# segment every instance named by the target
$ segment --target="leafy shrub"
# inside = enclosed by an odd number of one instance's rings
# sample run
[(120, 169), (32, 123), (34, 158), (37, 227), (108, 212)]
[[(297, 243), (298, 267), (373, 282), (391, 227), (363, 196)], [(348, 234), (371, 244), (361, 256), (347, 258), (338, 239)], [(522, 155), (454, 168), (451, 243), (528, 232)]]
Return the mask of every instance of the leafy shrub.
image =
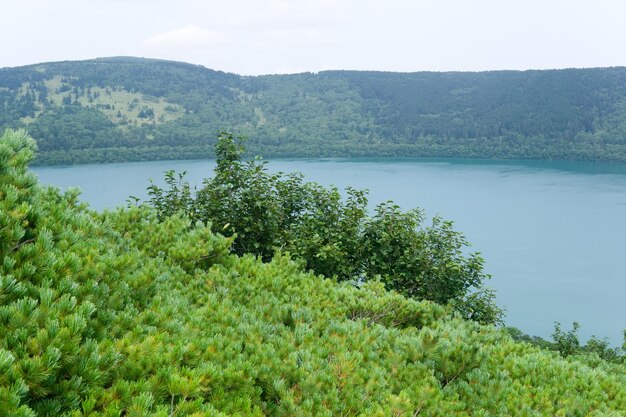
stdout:
[(326, 277), (357, 282), (381, 279), (386, 287), (409, 297), (434, 301), (443, 304), (451, 303), (461, 316), (484, 323), (499, 322), (503, 313), (495, 304), (493, 292), (482, 285), (489, 277), (483, 270), (483, 259), (477, 254), (464, 255), (463, 251), (468, 245), (462, 234), (453, 230), (452, 223), (436, 218), (427, 226), (422, 212), (418, 210), (403, 212), (391, 202), (379, 204), (372, 217), (368, 215), (366, 191), (347, 188), (345, 200), (336, 188), (327, 188), (315, 183), (305, 183), (301, 174), (268, 173), (265, 162), (256, 159), (246, 162), (242, 160), (243, 148), (241, 140), (228, 133), (220, 133), (216, 147), (217, 161), (214, 178), (206, 179), (194, 197), (183, 173), (167, 172), (165, 180), (168, 188), (164, 190), (153, 183), (149, 187), (149, 205), (156, 209), (160, 220), (180, 211), (198, 222), (210, 223), (214, 232), (234, 237), (233, 252), (239, 255), (248, 253), (256, 255), (268, 262), (278, 249), (304, 261), (307, 268)]

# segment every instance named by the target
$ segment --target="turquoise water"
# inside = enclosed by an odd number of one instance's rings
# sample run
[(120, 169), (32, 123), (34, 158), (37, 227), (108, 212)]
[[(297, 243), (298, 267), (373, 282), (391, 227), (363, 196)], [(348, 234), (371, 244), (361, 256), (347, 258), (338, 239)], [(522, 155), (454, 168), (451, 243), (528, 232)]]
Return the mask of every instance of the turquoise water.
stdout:
[[(549, 338), (556, 320), (569, 329), (573, 320), (581, 323), (581, 337), (595, 336), (608, 337), (615, 346), (622, 343), (621, 331), (626, 327), (626, 165), (601, 163), (539, 161), (494, 161), (419, 159), (355, 159), (349, 160), (272, 160), (267, 167), (274, 171), (301, 171), (309, 180), (341, 187), (369, 188), (371, 204), (392, 199), (405, 209), (420, 206), (429, 216), (438, 215), (455, 222), (456, 229), (463, 232), (472, 244), (472, 250), (481, 252), (486, 261), (486, 269), (493, 277), (489, 284), (497, 290), (498, 303), (507, 309), (507, 323), (535, 335)], [(60, 187), (77, 186), (83, 191), (83, 198), (96, 209), (111, 208), (125, 203), (129, 195), (145, 197), (149, 177), (161, 180), (164, 170), (188, 171), (188, 180), (195, 185), (212, 174), (213, 160), (163, 161), (63, 167), (40, 167), (35, 169), (42, 182)]]

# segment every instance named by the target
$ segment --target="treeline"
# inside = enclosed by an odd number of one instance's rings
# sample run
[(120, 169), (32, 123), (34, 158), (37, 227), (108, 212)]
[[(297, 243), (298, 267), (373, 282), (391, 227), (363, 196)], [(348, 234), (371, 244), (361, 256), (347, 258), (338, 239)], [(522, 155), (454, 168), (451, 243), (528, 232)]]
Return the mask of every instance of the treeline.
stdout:
[[(103, 153), (96, 149), (154, 148), (153, 152), (110, 153), (110, 160), (124, 160), (147, 157), (162, 159), (190, 153), (194, 147), (210, 145), (215, 132), (227, 128), (248, 137), (250, 151), (272, 157), (408, 156), (626, 161), (626, 68), (613, 68), (467, 73), (399, 73), (344, 71), (249, 77), (209, 70), (199, 66), (175, 62), (134, 58), (105, 58), (87, 61), (50, 63), (0, 70), (0, 128), (26, 127), (39, 143), (41, 163), (54, 163), (57, 157), (46, 158), (48, 153), (67, 152), (69, 163), (100, 160)], [(189, 148), (170, 154), (168, 148)]]

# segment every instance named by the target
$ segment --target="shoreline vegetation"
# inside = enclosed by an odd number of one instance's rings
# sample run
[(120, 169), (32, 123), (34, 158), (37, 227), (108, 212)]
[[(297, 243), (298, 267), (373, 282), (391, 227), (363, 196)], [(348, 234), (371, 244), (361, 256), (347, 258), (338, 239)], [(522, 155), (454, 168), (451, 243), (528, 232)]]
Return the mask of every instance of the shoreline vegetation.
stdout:
[[(269, 159), (330, 158), (415, 158), (431, 159), (446, 158), (463, 160), (522, 161), (557, 161), (613, 163), (619, 165), (626, 165), (626, 158), (603, 159), (596, 153), (573, 152), (568, 154), (540, 158), (536, 155), (509, 154), (497, 153), (490, 156), (487, 150), (473, 152), (468, 154), (457, 154), (448, 148), (443, 148), (436, 151), (423, 151), (410, 146), (391, 146), (385, 145), (388, 149), (380, 153), (380, 147), (372, 146), (370, 150), (364, 150), (358, 153), (342, 150), (335, 152), (331, 150), (323, 153), (307, 153), (295, 150), (278, 150), (265, 147), (255, 146), (250, 147), (246, 152), (247, 156), (263, 155)], [(79, 149), (60, 151), (40, 152), (31, 165), (38, 166), (79, 165), (126, 162), (133, 162), (167, 160), (184, 160), (215, 159), (214, 144), (183, 147), (175, 146), (136, 147), (132, 148), (118, 147), (99, 149)]]

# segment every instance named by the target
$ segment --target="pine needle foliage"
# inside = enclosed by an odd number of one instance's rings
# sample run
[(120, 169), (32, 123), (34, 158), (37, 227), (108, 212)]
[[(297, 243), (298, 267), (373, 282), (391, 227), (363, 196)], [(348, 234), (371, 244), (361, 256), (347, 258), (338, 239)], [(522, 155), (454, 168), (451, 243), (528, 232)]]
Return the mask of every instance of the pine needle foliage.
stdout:
[(143, 206), (95, 214), (78, 201), (76, 191), (62, 192), (40, 186), (25, 165), (34, 153), (33, 141), (23, 132), (7, 131), (0, 139), (0, 417), (63, 416), (67, 417), (172, 416), (369, 416), (625, 416), (626, 374), (624, 365), (568, 359), (513, 340), (504, 331), (451, 315), (450, 310), (428, 301), (420, 302), (386, 290), (381, 282), (369, 282), (359, 289), (305, 272), (301, 264), (280, 253), (265, 264), (251, 255), (239, 256), (228, 253), (233, 240), (211, 232), (210, 225), (195, 223), (178, 214), (159, 220), (156, 210)]

